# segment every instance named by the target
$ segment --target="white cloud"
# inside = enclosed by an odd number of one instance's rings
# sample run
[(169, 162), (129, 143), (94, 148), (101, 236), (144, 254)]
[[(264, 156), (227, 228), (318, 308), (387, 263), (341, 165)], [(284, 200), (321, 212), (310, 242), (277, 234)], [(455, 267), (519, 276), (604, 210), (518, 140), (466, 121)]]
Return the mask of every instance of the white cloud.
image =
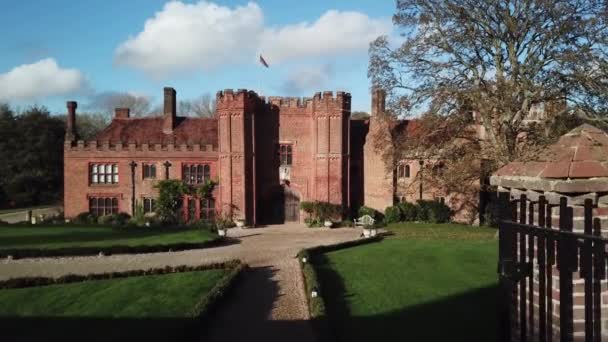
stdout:
[(47, 58), (32, 64), (25, 64), (14, 68), (6, 73), (0, 75), (0, 101), (9, 101), (14, 100), (19, 101), (36, 99), (58, 95), (62, 95), (79, 92), (83, 90), (87, 87), (86, 77), (77, 69), (61, 69), (53, 58)]
[(334, 69), (329, 63), (319, 68), (312, 67), (308, 68), (297, 69), (289, 74), (282, 86), (283, 91), (292, 94), (301, 94), (313, 90), (317, 90), (325, 86), (330, 81), (334, 74)]
[(263, 36), (261, 48), (269, 63), (279, 63), (288, 59), (322, 56), (343, 54), (355, 51), (366, 51), (370, 42), (379, 36), (389, 34), (393, 28), (389, 20), (373, 19), (364, 14), (357, 12), (343, 12), (331, 10), (324, 13), (314, 24), (304, 23), (289, 25), (279, 29), (273, 28), (266, 30)]
[(252, 58), (242, 52), (255, 50), (260, 36), (263, 31), (263, 14), (258, 5), (254, 3), (232, 9), (204, 1), (193, 4), (187, 4), (177, 1), (166, 3), (162, 11), (146, 21), (143, 31), (123, 43), (116, 49), (115, 60), (117, 64), (135, 68), (157, 77), (173, 72), (181, 72), (198, 69), (209, 70), (221, 65), (229, 64)]
[(260, 52), (271, 65), (303, 58), (332, 56), (367, 50), (369, 42), (381, 35), (388, 34), (393, 30), (389, 19), (373, 19), (364, 14), (357, 12), (328, 11), (312, 23), (305, 22), (281, 27), (265, 27), (262, 9), (255, 3), (251, 2), (244, 6), (232, 8), (217, 5), (203, 0), (192, 4), (175, 1), (167, 3), (162, 10), (146, 21), (143, 30), (120, 45), (116, 50), (115, 63), (140, 70), (154, 77), (162, 77), (174, 72), (184, 72), (196, 70), (208, 70), (252, 60)]

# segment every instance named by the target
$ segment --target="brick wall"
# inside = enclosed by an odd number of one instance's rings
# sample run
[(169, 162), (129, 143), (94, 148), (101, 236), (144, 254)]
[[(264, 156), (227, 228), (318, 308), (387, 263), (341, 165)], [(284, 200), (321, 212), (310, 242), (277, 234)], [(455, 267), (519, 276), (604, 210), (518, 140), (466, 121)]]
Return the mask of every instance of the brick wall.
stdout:
[[(66, 217), (72, 217), (89, 210), (88, 196), (116, 196), (119, 200), (119, 211), (131, 214), (132, 188), (131, 169), (129, 165), (133, 160), (137, 165), (135, 171), (135, 199), (140, 202), (144, 197), (153, 196), (157, 193), (153, 186), (155, 181), (148, 179), (143, 179), (142, 163), (155, 163), (157, 179), (165, 179), (165, 168), (162, 164), (168, 161), (172, 164), (169, 170), (170, 179), (182, 179), (182, 163), (205, 163), (211, 166), (211, 179), (218, 179), (218, 151), (210, 146), (190, 145), (176, 145), (120, 144), (101, 144), (80, 141), (76, 143), (66, 142), (64, 149), (64, 212)], [(119, 180), (118, 184), (90, 184), (89, 173), (89, 167), (90, 163), (103, 163), (118, 164)]]

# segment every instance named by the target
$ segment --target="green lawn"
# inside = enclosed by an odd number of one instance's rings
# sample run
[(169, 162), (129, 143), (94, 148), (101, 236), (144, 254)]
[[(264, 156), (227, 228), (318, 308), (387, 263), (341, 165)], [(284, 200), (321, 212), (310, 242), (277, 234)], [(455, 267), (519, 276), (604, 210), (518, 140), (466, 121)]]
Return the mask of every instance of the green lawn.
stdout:
[(381, 242), (330, 252), (321, 256), (317, 267), (330, 323), (339, 341), (492, 341), (497, 338), (497, 277), (496, 272), (497, 242), (494, 238), (494, 229), (453, 225), (400, 224), (387, 227), (395, 234)]
[(55, 249), (69, 247), (98, 247), (123, 246), (162, 245), (181, 243), (200, 243), (214, 239), (216, 235), (206, 230), (201, 230), (149, 229), (151, 230), (141, 229), (123, 230), (104, 227), (53, 226), (47, 227), (7, 226), (9, 227), (0, 227), (0, 250), (5, 249)]
[(8, 340), (34, 341), (41, 340), (80, 340), (84, 341), (97, 340), (115, 341), (124, 340), (149, 340), (160, 341), (181, 340), (184, 336), (184, 329), (193, 323), (188, 318), (196, 303), (211, 290), (220, 279), (228, 274), (228, 270), (213, 270), (132, 277), (26, 288), (0, 290), (0, 325), (3, 326), (2, 338)]

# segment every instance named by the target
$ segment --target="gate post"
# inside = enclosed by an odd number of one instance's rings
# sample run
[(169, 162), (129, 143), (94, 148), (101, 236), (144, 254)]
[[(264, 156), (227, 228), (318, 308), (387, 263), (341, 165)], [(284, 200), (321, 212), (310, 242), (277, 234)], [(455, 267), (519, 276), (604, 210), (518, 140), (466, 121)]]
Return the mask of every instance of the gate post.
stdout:
[(507, 221), (511, 218), (510, 198), (510, 194), (506, 192), (499, 192), (498, 197), (499, 209), (499, 252), (498, 269), (500, 286), (499, 317), (500, 327), (498, 331), (499, 335), (497, 340), (507, 342), (511, 342), (512, 329), (511, 318), (513, 286), (513, 282), (507, 276), (508, 269), (513, 265), (513, 232), (509, 229)]

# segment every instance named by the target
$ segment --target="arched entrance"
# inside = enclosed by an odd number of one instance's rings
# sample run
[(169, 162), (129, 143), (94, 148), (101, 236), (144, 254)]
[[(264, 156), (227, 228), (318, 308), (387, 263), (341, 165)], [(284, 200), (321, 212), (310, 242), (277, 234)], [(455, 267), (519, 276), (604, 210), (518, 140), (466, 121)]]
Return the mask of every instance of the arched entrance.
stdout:
[(263, 215), (261, 221), (265, 224), (281, 224), (287, 222), (299, 222), (299, 210), (300, 198), (299, 193), (287, 185), (276, 185), (269, 193), (265, 200), (263, 197), (259, 205), (260, 211)]

